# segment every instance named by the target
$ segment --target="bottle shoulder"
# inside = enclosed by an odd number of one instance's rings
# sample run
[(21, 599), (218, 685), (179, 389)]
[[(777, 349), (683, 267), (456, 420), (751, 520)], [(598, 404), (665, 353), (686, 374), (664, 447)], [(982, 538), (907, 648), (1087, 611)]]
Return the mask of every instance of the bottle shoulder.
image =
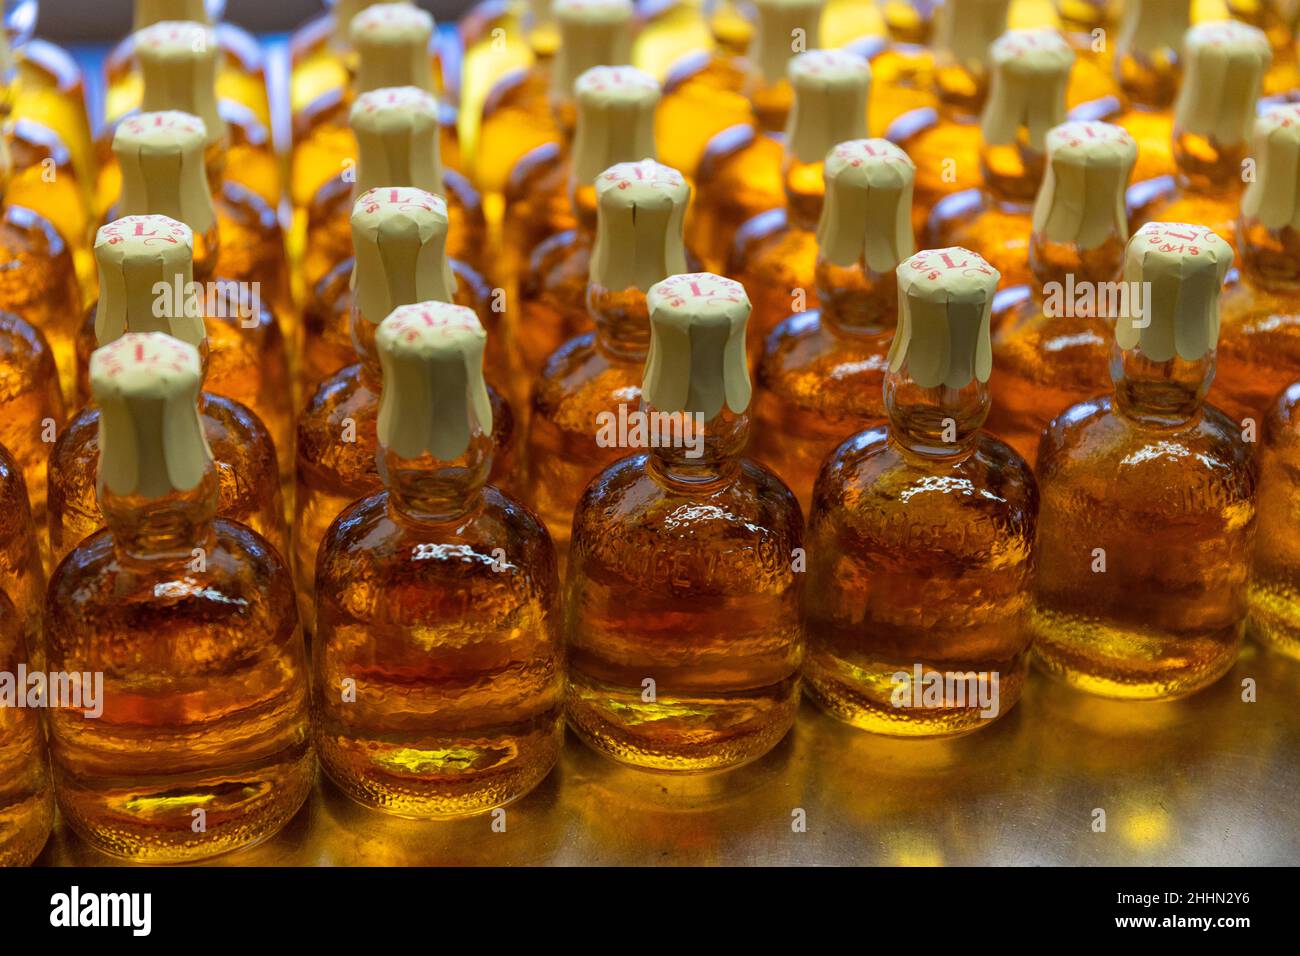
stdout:
[(620, 403), (636, 409), (639, 401), (643, 362), (618, 360), (597, 346), (595, 333), (588, 333), (569, 340), (551, 355), (536, 384), (533, 396), (533, 409), (559, 425), (568, 420), (572, 426), (584, 430), (592, 428), (590, 417), (598, 411), (615, 409)]

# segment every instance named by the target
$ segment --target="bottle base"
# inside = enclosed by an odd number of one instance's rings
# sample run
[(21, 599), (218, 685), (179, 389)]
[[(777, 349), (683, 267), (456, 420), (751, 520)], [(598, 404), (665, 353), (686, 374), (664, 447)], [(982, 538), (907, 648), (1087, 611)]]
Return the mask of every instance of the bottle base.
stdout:
[(563, 739), (563, 724), (558, 714), (549, 719), (549, 727), (523, 735), (498, 735), (488, 738), (423, 741), (417, 746), (318, 733), (317, 747), (325, 773), (341, 792), (364, 807), (408, 820), (453, 819), (482, 814), (514, 802), (528, 794), (549, 774), (557, 762)]
[(12, 804), (0, 806), (0, 867), (18, 867), (30, 865), (40, 854), (46, 843), (52, 828), (54, 800), (47, 787), (42, 793), (34, 794)]
[[(805, 662), (804, 676), (810, 699), (827, 714), (847, 724), (872, 733), (896, 737), (931, 738), (962, 736), (985, 728), (1011, 710), (1021, 697), (1028, 669), (1028, 654), (1024, 652), (1014, 657), (1009, 668), (997, 672), (996, 701), (989, 694), (990, 683), (986, 679), (973, 687), (967, 678), (985, 673), (972, 668), (950, 673), (959, 680), (950, 687), (937, 683), (934, 688), (935, 700), (928, 702), (924, 683), (912, 690), (911, 673), (883, 663), (869, 670), (824, 655), (810, 654)], [(945, 676), (950, 672), (930, 665), (921, 665), (921, 673)], [(969, 707), (956, 704), (973, 696), (975, 700)], [(899, 674), (908, 674), (909, 683), (900, 682)], [(944, 697), (955, 701), (952, 706), (944, 706)]]
[(180, 784), (165, 780), (157, 790), (141, 787), (79, 789), (65, 777), (57, 786), (60, 810), (69, 825), (87, 844), (108, 855), (141, 864), (195, 863), (254, 846), (277, 833), (300, 809), (309, 796), (315, 778), (315, 760), (307, 748), (298, 760), (249, 775), (252, 779), (226, 774), (220, 778)]
[(580, 674), (570, 674), (566, 706), (569, 726), (591, 749), (619, 763), (644, 770), (680, 774), (706, 773), (737, 768), (760, 758), (777, 745), (792, 727), (799, 700), (799, 678), (795, 675), (771, 687), (724, 695), (660, 698), (648, 703), (640, 691), (584, 680)]
[(1246, 627), (1247, 636), (1270, 651), (1300, 661), (1300, 597), (1292, 588), (1283, 586), (1270, 586), (1268, 582), (1256, 578), (1251, 581), (1248, 591), (1248, 611)]
[(1149, 629), (1137, 629), (1110, 624), (1098, 618), (1077, 616), (1036, 607), (1031, 615), (1034, 661), (1041, 671), (1073, 688), (1099, 696), (1122, 700), (1167, 701), (1187, 697), (1217, 682), (1234, 666), (1244, 635), (1244, 622), (1211, 633), (1175, 634)]

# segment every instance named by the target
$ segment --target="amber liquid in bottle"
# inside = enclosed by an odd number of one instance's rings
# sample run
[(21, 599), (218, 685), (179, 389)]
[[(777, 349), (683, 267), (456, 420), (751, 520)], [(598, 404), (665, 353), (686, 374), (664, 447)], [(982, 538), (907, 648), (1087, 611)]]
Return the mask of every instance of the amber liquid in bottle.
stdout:
[[(680, 772), (720, 770), (750, 762), (770, 750), (789, 730), (797, 708), (803, 636), (798, 610), (802, 574), (796, 570), (804, 525), (794, 496), (775, 474), (741, 455), (750, 423), (737, 377), (744, 377), (742, 320), (727, 373), (732, 403), (681, 421), (702, 419), (694, 446), (669, 444), (616, 461), (589, 485), (575, 512), (566, 581), (565, 629), (569, 658), (567, 710), (570, 727), (590, 746), (612, 759), (645, 769)], [(689, 298), (695, 281), (704, 296), (744, 296), (736, 283), (718, 287), (715, 276), (678, 276), (649, 290), (653, 324), (656, 290), (681, 287)], [(644, 396), (642, 408), (651, 423), (657, 408)], [(720, 357), (712, 374), (722, 376)]]
[[(28, 865), (40, 853), (50, 833), (54, 817), (53, 790), (51, 786), (40, 709), (25, 701), (0, 704), (0, 867)], [(30, 671), (40, 667), (30, 651), (20, 615), (4, 590), (0, 588), (0, 671), (16, 679), (21, 665)], [(26, 696), (27, 688), (19, 683), (16, 693)]]
[(1262, 422), (1257, 507), (1259, 518), (1247, 597), (1248, 604), (1247, 633), (1259, 643), (1291, 658), (1300, 659), (1300, 540), (1295, 532), (1300, 523), (1300, 412), (1300, 385), (1291, 385), (1277, 396)]
[[(101, 851), (138, 862), (163, 863), (201, 859), (255, 843), (277, 831), (302, 805), (313, 782), (305, 654), (288, 566), (266, 540), (244, 526), (217, 517), (217, 476), (201, 440), (195, 407), (200, 375), (198, 352), (162, 334), (129, 335), (104, 349), (104, 373), (92, 362), (96, 400), (108, 405), (98, 491), (107, 528), (82, 543), (59, 565), (51, 579), (45, 610), (45, 642), (50, 670), (102, 675), (102, 712), (92, 720), (76, 707), (53, 707), (48, 722), (56, 792), (63, 818), (82, 838)], [(152, 373), (143, 385), (143, 369), (163, 367), (165, 374)], [(150, 462), (169, 461), (164, 478)], [(157, 415), (161, 430), (146, 423)]]
[[(385, 376), (379, 452), (384, 489), (352, 504), (328, 529), (319, 551), (313, 663), (317, 745), (326, 771), (345, 793), (367, 806), (408, 817), (451, 817), (481, 812), (521, 797), (550, 772), (563, 740), (562, 699), (563, 652), (557, 626), (558, 584), (554, 551), (544, 527), (530, 512), (486, 483), (492, 450), (491, 425), (478, 416), (490, 406), (481, 375), (483, 333), (470, 311), (439, 303), (422, 303), (395, 310), (376, 333)], [(445, 446), (426, 428), (413, 440), (407, 416), (461, 428), (461, 437)], [(439, 376), (460, 377), (460, 387), (451, 395), (423, 390)], [(413, 406), (433, 399), (428, 411)]]

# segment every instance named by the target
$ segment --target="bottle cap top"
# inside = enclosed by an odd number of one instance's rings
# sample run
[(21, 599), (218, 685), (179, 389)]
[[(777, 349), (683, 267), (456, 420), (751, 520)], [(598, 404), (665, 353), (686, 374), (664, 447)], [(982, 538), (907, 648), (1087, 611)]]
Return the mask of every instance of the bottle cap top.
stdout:
[[(350, 31), (352, 20), (365, 9), (386, 0), (333, 0), (331, 15), (333, 22), (333, 32), (331, 41), (337, 49), (347, 49), (350, 45)], [(398, 2), (409, 2), (409, 0), (398, 0)]]
[(353, 89), (359, 93), (387, 87), (413, 86), (429, 91), (434, 90), (433, 63), (429, 48), (435, 21), (430, 14), (409, 3), (383, 3), (369, 6), (355, 15), (349, 24), (349, 37), (358, 57)]
[(981, 74), (988, 64), (991, 44), (1006, 31), (1010, 0), (946, 0), (936, 12), (934, 46), (944, 58), (963, 67), (973, 74)]
[(1234, 20), (1199, 23), (1187, 31), (1184, 42), (1184, 73), (1175, 106), (1175, 126), (1183, 132), (1210, 138), (1223, 147), (1248, 141), (1263, 77), (1271, 60), (1271, 49), (1264, 31)]
[(558, 27), (560, 41), (553, 63), (551, 98), (553, 102), (570, 100), (574, 92), (574, 85), (583, 74), (593, 67), (622, 65), (631, 62), (631, 21), (633, 10), (631, 0), (555, 0), (550, 8)]
[(1033, 229), (1050, 242), (1071, 243), (1084, 250), (1096, 248), (1113, 236), (1127, 238), (1129, 229), (1124, 194), (1137, 157), (1137, 143), (1125, 129), (1107, 123), (1088, 121), (1071, 121), (1052, 128), (1046, 136), (1047, 166), (1036, 200), (1033, 213)]
[(157, 332), (169, 335), (198, 348), (206, 339), (201, 307), (194, 293), (192, 277), (193, 235), (188, 225), (162, 215), (144, 215), (119, 218), (98, 229), (93, 250), (98, 267), (99, 295), (95, 320), (96, 341), (101, 345), (109, 344), (128, 331), (139, 333)]
[(823, 0), (757, 0), (754, 4), (756, 17), (746, 57), (767, 84), (776, 84), (787, 77), (787, 67), (794, 53), (794, 40), (798, 35), (802, 40), (801, 49), (808, 50), (818, 48)]
[(1123, 5), (1120, 33), (1117, 43), (1117, 52), (1122, 55), (1149, 55), (1162, 50), (1179, 51), (1191, 19), (1191, 0), (1127, 0)]
[(742, 284), (710, 273), (674, 275), (653, 285), (646, 295), (651, 324), (651, 338), (642, 385), (643, 399), (659, 411), (698, 413), (707, 421), (717, 415), (725, 404), (734, 414), (742, 414), (749, 405), (751, 389), (746, 358), (745, 337), (751, 306)]
[(121, 168), (122, 186), (119, 209), (123, 215), (161, 214), (182, 221), (197, 233), (204, 234), (216, 224), (216, 218), (206, 173), (205, 156), (206, 127), (198, 117), (178, 110), (129, 115), (119, 123), (111, 146)]
[(202, 376), (199, 352), (192, 346), (161, 333), (129, 333), (91, 353), (89, 375), (92, 394), (99, 407), (99, 481), (115, 495), (159, 498), (176, 491), (189, 491), (199, 484), (212, 460), (197, 408)]
[(590, 184), (604, 170), (615, 164), (655, 156), (654, 115), (660, 95), (660, 85), (647, 74), (631, 66), (598, 66), (585, 71), (574, 84), (578, 107), (577, 120), (572, 151), (573, 176), (579, 184)]
[(1001, 273), (977, 254), (960, 247), (919, 251), (897, 268), (899, 298), (898, 325), (889, 354), (889, 369), (896, 373), (906, 362), (910, 376), (921, 388), (964, 388), (974, 379), (987, 383), (992, 363), (990, 332), (991, 305)]
[(787, 148), (794, 157), (805, 163), (821, 162), (835, 144), (867, 136), (867, 101), (871, 79), (871, 69), (866, 59), (846, 50), (812, 50), (789, 59), (788, 72), (794, 91), (794, 100), (787, 122)]
[(349, 122), (358, 142), (358, 153), (356, 189), (359, 193), (371, 188), (396, 185), (415, 186), (437, 194), (443, 190), (437, 101), (432, 94), (413, 86), (374, 89), (358, 96), (350, 111)]
[(589, 273), (590, 283), (615, 291), (635, 287), (643, 291), (668, 276), (684, 272), (686, 267), (682, 235), (684, 217), (690, 193), (683, 176), (674, 169), (647, 159), (612, 166), (599, 175), (595, 181), (598, 220)]
[(845, 268), (861, 260), (869, 271), (881, 273), (894, 269), (915, 250), (911, 216), (915, 165), (903, 150), (885, 139), (856, 139), (837, 144), (826, 156), (824, 168), (826, 195), (817, 232), (820, 258)]
[(1029, 147), (1040, 153), (1044, 150), (1047, 131), (1066, 120), (1066, 89), (1075, 53), (1055, 29), (1009, 30), (996, 40), (990, 49), (992, 75), (989, 93), (981, 119), (981, 134), (986, 145), (1006, 145), (1018, 142), (1025, 130)]
[(188, 21), (206, 24), (211, 23), (205, 0), (134, 0), (133, 30), (139, 30), (162, 21)]
[(381, 323), (375, 336), (384, 380), (378, 423), (379, 442), (402, 458), (413, 459), (426, 454), (449, 462), (464, 455), (475, 430), (487, 435), (492, 429), (492, 409), (481, 369), (486, 335), (472, 309), (443, 302), (423, 302), (398, 307)]
[(226, 125), (219, 112), (216, 91), (219, 49), (214, 31), (204, 24), (190, 21), (160, 21), (133, 34), (133, 50), (139, 62), (142, 78), (141, 112), (177, 110), (197, 116), (205, 126), (208, 145), (225, 137)]
[(1130, 308), (1116, 320), (1116, 341), (1125, 350), (1139, 347), (1150, 360), (1163, 363), (1177, 356), (1190, 362), (1199, 359), (1216, 346), (1219, 330), (1219, 292), (1234, 255), (1229, 244), (1205, 226), (1178, 223), (1148, 222), (1136, 231), (1126, 247), (1123, 279), (1130, 291), (1130, 297), (1136, 294), (1141, 308)]
[(1243, 217), (1257, 221), (1268, 229), (1300, 229), (1300, 104), (1287, 103), (1273, 106), (1264, 111), (1255, 121), (1253, 153), (1257, 163), (1255, 179), (1246, 185), (1241, 204)]
[(352, 276), (353, 301), (363, 318), (376, 324), (400, 306), (428, 300), (452, 301), (456, 285), (446, 253), (448, 222), (447, 208), (443, 198), (415, 187), (386, 187), (366, 191), (354, 203), (351, 219), (355, 264)]

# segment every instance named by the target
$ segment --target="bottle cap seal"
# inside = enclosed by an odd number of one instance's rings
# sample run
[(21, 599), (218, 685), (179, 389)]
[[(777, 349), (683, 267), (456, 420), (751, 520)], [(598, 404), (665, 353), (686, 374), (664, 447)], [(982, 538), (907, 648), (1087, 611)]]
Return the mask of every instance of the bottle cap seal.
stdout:
[(773, 85), (786, 78), (788, 65), (794, 53), (796, 36), (801, 40), (800, 49), (806, 50), (818, 48), (823, 0), (754, 0), (756, 17), (746, 56), (766, 84)]
[(352, 18), (349, 25), (349, 38), (358, 56), (353, 88), (358, 93), (389, 87), (414, 86), (427, 91), (434, 90), (433, 63), (429, 48), (434, 28), (434, 19), (429, 13), (409, 3), (382, 3), (366, 7)]
[(372, 188), (397, 185), (414, 186), (437, 194), (443, 190), (437, 101), (432, 94), (413, 86), (374, 89), (358, 96), (350, 110), (349, 123), (356, 137), (358, 148), (356, 193)]
[(1257, 221), (1268, 229), (1300, 228), (1300, 104), (1286, 103), (1269, 107), (1255, 121), (1253, 153), (1257, 164), (1255, 179), (1246, 185), (1241, 204), (1243, 217)]
[(1073, 244), (1084, 250), (1096, 248), (1113, 236), (1127, 238), (1128, 228), (1125, 193), (1137, 156), (1137, 142), (1124, 128), (1105, 123), (1090, 121), (1069, 121), (1051, 129), (1046, 136), (1047, 166), (1033, 209), (1033, 229), (1050, 242)]
[(422, 302), (399, 307), (381, 322), (375, 336), (384, 382), (378, 421), (379, 442), (402, 458), (413, 459), (428, 454), (444, 462), (463, 456), (475, 431), (488, 435), (492, 429), (492, 409), (481, 369), (486, 335), (472, 309), (444, 302)]
[(686, 263), (682, 236), (684, 216), (690, 193), (683, 176), (674, 169), (648, 159), (643, 161), (615, 164), (596, 178), (598, 224), (589, 270), (590, 283), (612, 290), (621, 290), (634, 287), (646, 292), (655, 282), (685, 271)]
[(198, 348), (206, 338), (201, 306), (194, 292), (192, 273), (193, 233), (187, 225), (163, 215), (125, 216), (98, 229), (93, 250), (98, 268), (99, 294), (95, 319), (96, 340), (104, 346), (126, 333), (164, 333)]
[(561, 39), (553, 60), (551, 92), (552, 102), (567, 101), (574, 95), (574, 85), (585, 72), (594, 67), (626, 65), (631, 60), (631, 21), (634, 9), (630, 0), (555, 0), (551, 9)]
[(651, 338), (641, 390), (644, 400), (659, 411), (698, 413), (707, 421), (717, 415), (725, 404), (734, 414), (742, 414), (749, 405), (751, 390), (746, 357), (745, 336), (751, 305), (743, 287), (738, 282), (709, 273), (674, 275), (653, 285), (646, 295), (651, 324)]
[(660, 94), (659, 84), (647, 74), (631, 66), (598, 66), (585, 71), (573, 85), (577, 101), (577, 120), (572, 151), (572, 166), (574, 179), (582, 185), (591, 184), (601, 172), (615, 164), (655, 156), (654, 117)]
[(906, 363), (910, 377), (922, 388), (964, 389), (973, 379), (987, 383), (992, 362), (990, 331), (991, 306), (1001, 274), (981, 257), (962, 247), (918, 251), (896, 269), (899, 296), (898, 325), (888, 357), (890, 370), (895, 373)]
[(1177, 356), (1187, 361), (1197, 361), (1216, 346), (1219, 332), (1219, 299), (1222, 283), (1234, 257), (1230, 245), (1211, 230), (1203, 226), (1179, 223), (1148, 222), (1136, 231), (1126, 247), (1123, 278), (1129, 289), (1150, 290), (1140, 295), (1140, 309), (1129, 308), (1130, 314), (1116, 317), (1116, 341), (1125, 351), (1138, 347), (1153, 362), (1166, 362)]
[(447, 208), (443, 198), (415, 187), (385, 187), (366, 191), (354, 202), (351, 220), (355, 264), (351, 280), (354, 303), (362, 316), (375, 325), (399, 306), (430, 300), (451, 302), (457, 285), (446, 252), (448, 225)]
[(91, 353), (89, 375), (92, 394), (99, 407), (99, 481), (115, 495), (155, 498), (196, 488), (213, 459), (204, 434), (197, 406), (202, 376), (199, 352), (192, 346), (160, 333), (129, 333)]
[(981, 74), (989, 64), (990, 48), (993, 42), (1006, 31), (1010, 0), (945, 0), (936, 13), (934, 36), (934, 46), (942, 58), (960, 65), (973, 74)]
[(847, 267), (860, 261), (872, 272), (883, 273), (894, 269), (915, 250), (911, 215), (915, 165), (902, 149), (885, 139), (856, 139), (840, 143), (827, 152), (824, 167), (826, 195), (817, 231), (820, 258), (838, 266)]
[(981, 134), (986, 145), (1009, 145), (1020, 141), (1024, 130), (1030, 148), (1040, 153), (1044, 151), (1047, 131), (1066, 119), (1066, 89), (1074, 56), (1073, 50), (1056, 30), (1048, 29), (1010, 30), (996, 40), (990, 49), (992, 75), (989, 93), (981, 119)]
[(871, 69), (866, 59), (846, 50), (813, 50), (797, 55), (789, 61), (788, 74), (795, 93), (786, 128), (787, 148), (794, 157), (805, 163), (820, 162), (837, 143), (867, 136), (867, 102), (871, 79)]
[(133, 34), (132, 46), (140, 65), (142, 80), (141, 112), (182, 111), (198, 117), (205, 125), (208, 145), (222, 140), (226, 133), (226, 125), (219, 112), (216, 91), (219, 51), (215, 33), (211, 27), (192, 21), (160, 21)]
[(1228, 146), (1246, 142), (1251, 133), (1256, 103), (1264, 75), (1271, 60), (1269, 41), (1262, 30), (1234, 20), (1199, 23), (1187, 31), (1184, 42), (1184, 72), (1174, 111), (1176, 128), (1183, 132), (1211, 139), (1219, 145)]
[(207, 25), (211, 24), (205, 0), (134, 0), (133, 30), (139, 30), (162, 21), (189, 21)]
[(122, 215), (162, 214), (183, 222), (198, 234), (205, 234), (217, 223), (206, 173), (205, 158), (206, 127), (198, 117), (177, 110), (130, 115), (119, 123), (111, 146), (121, 168), (122, 185), (119, 209)]

